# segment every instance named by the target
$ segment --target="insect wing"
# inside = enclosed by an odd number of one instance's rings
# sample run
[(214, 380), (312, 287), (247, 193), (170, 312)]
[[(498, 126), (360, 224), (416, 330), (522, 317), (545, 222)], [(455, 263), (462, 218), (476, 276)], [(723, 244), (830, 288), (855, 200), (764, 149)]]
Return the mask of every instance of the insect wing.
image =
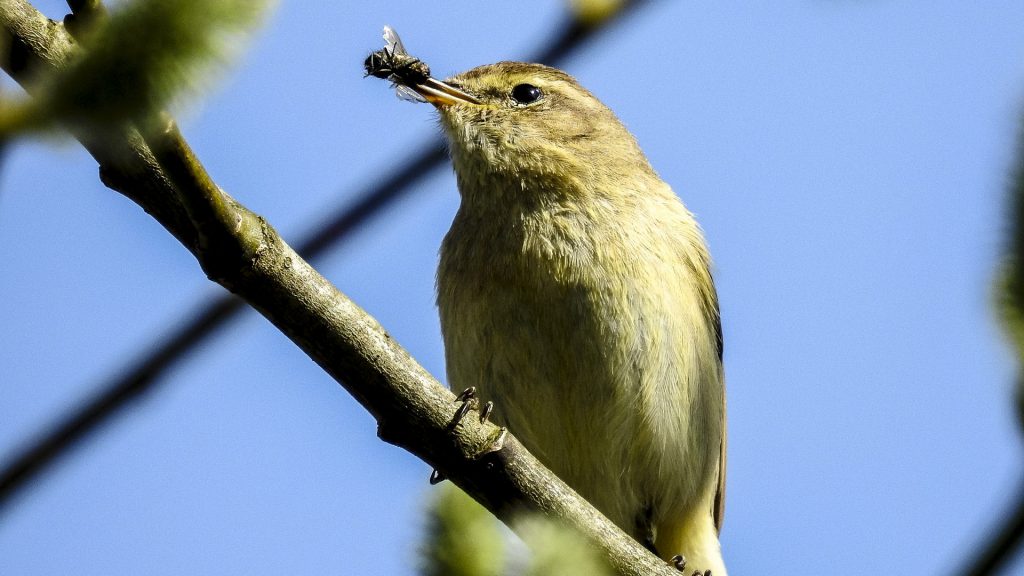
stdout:
[(385, 49), (393, 55), (403, 55), (407, 54), (403, 44), (396, 31), (389, 26), (385, 25), (383, 31), (383, 38), (386, 43)]
[(417, 92), (404, 84), (399, 83), (393, 80), (393, 86), (399, 99), (412, 102), (421, 103), (428, 102), (425, 98)]
[[(398, 62), (404, 56), (409, 56), (400, 38), (393, 28), (386, 25), (383, 29), (383, 35), (386, 45), (383, 50), (385, 57), (379, 59), (380, 68), (375, 68), (382, 72), (385, 66), (389, 68), (399, 66), (395, 57), (399, 57)], [(398, 99), (420, 103), (427, 101), (424, 97), (407, 85), (401, 76), (392, 73), (389, 77)]]

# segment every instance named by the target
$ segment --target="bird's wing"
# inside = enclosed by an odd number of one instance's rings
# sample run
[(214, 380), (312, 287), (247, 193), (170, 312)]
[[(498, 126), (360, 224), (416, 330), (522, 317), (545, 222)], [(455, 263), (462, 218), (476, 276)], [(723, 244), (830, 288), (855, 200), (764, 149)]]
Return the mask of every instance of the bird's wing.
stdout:
[(717, 490), (715, 497), (712, 511), (716, 529), (720, 534), (724, 518), (725, 496), (726, 461), (727, 447), (727, 429), (726, 406), (725, 383), (723, 373), (722, 400), (722, 435), (721, 440)]
[(712, 295), (713, 302), (714, 318), (713, 320), (716, 338), (719, 366), (722, 382), (722, 399), (721, 426), (722, 434), (720, 448), (717, 489), (713, 504), (712, 512), (716, 530), (720, 533), (724, 519), (727, 442), (727, 413), (723, 359), (724, 346), (720, 312), (717, 296)]

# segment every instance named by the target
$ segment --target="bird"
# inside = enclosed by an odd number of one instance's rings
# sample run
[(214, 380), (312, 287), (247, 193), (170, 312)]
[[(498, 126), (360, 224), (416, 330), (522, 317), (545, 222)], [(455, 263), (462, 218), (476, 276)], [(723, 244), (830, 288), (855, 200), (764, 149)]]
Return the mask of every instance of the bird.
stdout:
[(477, 67), (442, 81), (430, 77), (405, 84), (422, 99), (434, 105), (447, 142), (460, 196), (460, 205), (441, 246), (436, 286), (448, 381), (453, 390), (473, 387), (496, 404), (495, 415), (538, 459), (626, 532), (666, 560), (682, 554), (687, 568), (727, 576), (718, 538), (723, 516), (726, 461), (726, 412), (721, 321), (710, 256), (699, 224), (670, 186), (657, 175), (635, 139), (614, 113), (566, 72), (536, 63), (501, 62)]

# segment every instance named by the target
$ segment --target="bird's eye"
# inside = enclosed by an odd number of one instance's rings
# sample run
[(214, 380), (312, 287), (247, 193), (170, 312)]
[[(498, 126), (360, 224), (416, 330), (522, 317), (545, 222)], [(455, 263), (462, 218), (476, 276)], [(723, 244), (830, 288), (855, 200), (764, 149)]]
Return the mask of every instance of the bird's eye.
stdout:
[(515, 86), (511, 93), (512, 98), (519, 104), (529, 104), (538, 100), (544, 95), (541, 89), (533, 85), (524, 83)]

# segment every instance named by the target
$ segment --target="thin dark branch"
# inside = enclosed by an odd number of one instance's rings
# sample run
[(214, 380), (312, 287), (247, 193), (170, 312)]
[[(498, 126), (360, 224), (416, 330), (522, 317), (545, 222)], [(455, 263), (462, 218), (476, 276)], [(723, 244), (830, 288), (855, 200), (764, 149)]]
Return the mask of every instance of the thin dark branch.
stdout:
[[(458, 418), (460, 401), (411, 357), (373, 318), (349, 299), (284, 242), (267, 220), (248, 210), (215, 187), (183, 139), (179, 142), (172, 128), (143, 136), (134, 130), (109, 130), (101, 141), (76, 131), (76, 135), (96, 158), (109, 185), (139, 205), (164, 226), (202, 263), (208, 275), (257, 310), (347, 390), (377, 421), (379, 438), (409, 451), (451, 479), (513, 529), (512, 520), (524, 511), (546, 513), (563, 521), (587, 536), (616, 571), (624, 576), (670, 575), (676, 572), (609, 521), (525, 450), (511, 434), (482, 418)], [(37, 61), (53, 70), (64, 64), (70, 52), (70, 41), (63, 27), (55, 26), (25, 0), (0, 0), (0, 25), (18, 37)]]
[[(1019, 128), (1015, 165), (1012, 171), (1009, 195), (1007, 236), (999, 289), (999, 312), (1008, 336), (1015, 345), (1019, 355), (1018, 361), (1024, 363), (1024, 123)], [(957, 573), (969, 576), (985, 576), (998, 574), (1003, 571), (1013, 559), (1014, 552), (1024, 544), (1024, 481), (1001, 523), (983, 543), (981, 548), (965, 570)], [(1015, 405), (1019, 425), (1024, 429), (1024, 370), (1018, 374), (1013, 401)]]
[[(99, 429), (104, 423), (129, 406), (132, 400), (155, 389), (162, 376), (215, 334), (232, 318), (246, 307), (231, 296), (222, 296), (200, 306), (194, 316), (177, 331), (144, 348), (144, 355), (99, 388), (100, 392), (37, 436), (37, 439), (0, 469), (0, 514), (5, 509), (13, 496), (53, 463)], [(426, 142), (395, 169), (387, 179), (356, 194), (357, 199), (296, 244), (298, 254), (311, 261), (319, 258), (404, 195), (415, 190), (413, 186), (443, 164), (446, 154), (442, 143), (436, 138)], [(550, 43), (529, 60), (556, 65), (564, 61), (597, 33), (649, 1), (634, 0), (626, 3), (617, 16), (598, 27), (582, 25), (573, 20), (562, 26)]]
[(204, 304), (182, 329), (163, 341), (150, 355), (127, 367), (123, 373), (45, 434), (40, 440), (22, 452), (4, 468), (0, 480), (0, 514), (4, 510), (11, 497), (58, 457), (109, 422), (111, 415), (123, 410), (144, 393), (153, 390), (152, 384), (159, 381), (158, 377), (171, 369), (186, 353), (228, 326), (227, 322), (246, 306), (232, 295)]
[[(1009, 338), (1015, 344), (1019, 356), (1017, 361), (1024, 363), (1024, 124), (1020, 124), (1015, 163), (1012, 169), (1007, 211), (1008, 216), (1006, 245), (998, 288), (1000, 317)], [(1024, 483), (1022, 483), (1016, 496), (1001, 523), (983, 543), (981, 548), (966, 570), (957, 573), (971, 576), (985, 576), (999, 574), (1013, 559), (1013, 555), (1024, 543)], [(1015, 405), (1019, 424), (1024, 429), (1024, 370), (1018, 374), (1013, 401)]]
[(1002, 522), (985, 541), (984, 547), (965, 570), (959, 571), (955, 573), (964, 576), (993, 576), (1001, 573), (1014, 558), (1014, 551), (1018, 550), (1024, 540), (1024, 484), (1022, 484), (1009, 512)]

